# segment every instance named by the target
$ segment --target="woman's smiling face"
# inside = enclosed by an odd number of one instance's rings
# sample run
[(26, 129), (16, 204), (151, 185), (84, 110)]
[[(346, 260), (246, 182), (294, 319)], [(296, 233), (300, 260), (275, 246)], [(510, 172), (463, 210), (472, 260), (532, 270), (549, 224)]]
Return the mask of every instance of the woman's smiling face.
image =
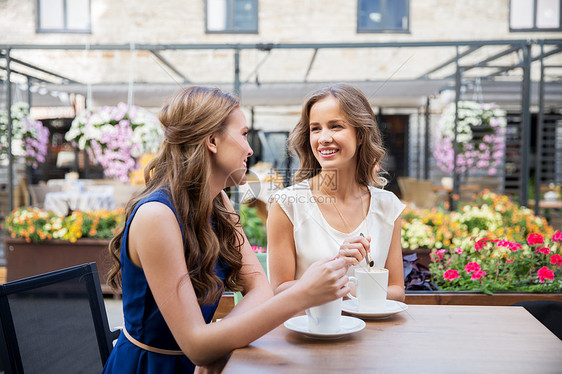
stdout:
[(315, 157), (323, 168), (337, 169), (347, 167), (351, 167), (355, 169), (356, 162), (357, 140), (357, 133), (355, 127), (348, 123), (337, 99), (332, 96), (328, 96), (323, 99), (318, 101), (311, 107), (309, 117), (310, 144)]

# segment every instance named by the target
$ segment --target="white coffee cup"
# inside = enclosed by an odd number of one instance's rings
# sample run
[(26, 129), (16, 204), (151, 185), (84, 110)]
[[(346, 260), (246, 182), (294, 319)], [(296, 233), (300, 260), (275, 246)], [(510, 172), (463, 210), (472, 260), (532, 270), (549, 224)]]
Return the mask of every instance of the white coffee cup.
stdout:
[(318, 306), (307, 309), (306, 313), (308, 317), (308, 321), (309, 331), (315, 333), (337, 333), (340, 329), (341, 311), (342, 297), (335, 300)]
[(369, 269), (359, 268), (355, 269), (355, 276), (348, 277), (355, 285), (356, 293), (356, 297), (355, 297), (348, 293), (348, 297), (356, 301), (360, 312), (369, 312), (385, 310), (388, 284), (388, 278), (389, 274), (388, 269), (375, 267), (368, 270)]

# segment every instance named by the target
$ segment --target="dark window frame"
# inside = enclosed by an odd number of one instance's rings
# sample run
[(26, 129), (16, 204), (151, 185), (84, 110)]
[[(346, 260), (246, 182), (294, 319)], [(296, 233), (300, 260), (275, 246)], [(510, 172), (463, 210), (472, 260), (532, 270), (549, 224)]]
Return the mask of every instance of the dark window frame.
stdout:
[[(205, 0), (205, 30), (206, 34), (259, 34), (259, 0), (252, 0), (254, 4), (255, 30), (235, 30), (232, 28), (228, 28), (228, 27), (223, 30), (209, 30), (208, 25), (208, 0)], [(235, 17), (234, 8), (234, 2), (237, 0), (224, 0), (227, 4), (229, 15), (233, 22)]]
[(89, 20), (87, 29), (67, 29), (67, 0), (63, 0), (63, 18), (64, 28), (60, 29), (53, 29), (41, 28), (40, 23), (41, 8), (40, 4), (40, 0), (36, 0), (36, 33), (57, 33), (80, 34), (92, 34), (91, 4), (91, 0), (87, 0), (88, 4), (88, 18)]
[[(406, 0), (406, 15), (408, 24), (406, 29), (386, 29), (388, 28), (375, 29), (365, 28), (360, 26), (360, 19), (361, 5), (362, 1), (369, 1), (367, 0), (357, 0), (357, 16), (356, 23), (357, 33), (389, 33), (406, 34), (410, 34), (410, 26), (411, 22), (410, 11), (410, 0)], [(380, 0), (382, 9), (381, 13), (384, 25), (386, 4), (387, 3), (393, 0)]]
[(533, 0), (533, 28), (512, 28), (511, 21), (512, 5), (512, 1), (510, 0), (509, 3), (508, 21), (509, 27), (509, 32), (558, 32), (562, 31), (562, 0), (558, 0), (559, 2), (559, 20), (560, 26), (557, 28), (540, 28), (536, 27), (537, 17), (537, 8), (538, 0)]

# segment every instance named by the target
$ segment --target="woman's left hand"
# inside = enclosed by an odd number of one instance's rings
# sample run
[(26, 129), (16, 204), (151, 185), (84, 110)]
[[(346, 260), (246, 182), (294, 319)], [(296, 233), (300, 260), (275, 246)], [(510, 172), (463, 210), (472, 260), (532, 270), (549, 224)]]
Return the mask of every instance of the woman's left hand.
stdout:
[(345, 239), (339, 250), (339, 256), (345, 260), (348, 267), (351, 266), (357, 265), (364, 260), (370, 250), (370, 244), (371, 238), (369, 237), (358, 236)]

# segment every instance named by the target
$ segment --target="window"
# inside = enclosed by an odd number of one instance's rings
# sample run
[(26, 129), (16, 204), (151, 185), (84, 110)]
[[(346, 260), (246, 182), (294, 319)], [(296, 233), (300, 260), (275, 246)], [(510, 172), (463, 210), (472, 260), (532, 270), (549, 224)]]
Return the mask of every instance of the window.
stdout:
[(358, 0), (358, 7), (357, 26), (358, 32), (394, 32), (396, 33), (409, 31), (409, 0)]
[(562, 31), (561, 22), (561, 0), (510, 0), (510, 31)]
[(258, 0), (207, 0), (206, 15), (206, 21), (207, 33), (258, 33)]
[(91, 33), (90, 10), (90, 0), (37, 0), (37, 32), (62, 33)]

